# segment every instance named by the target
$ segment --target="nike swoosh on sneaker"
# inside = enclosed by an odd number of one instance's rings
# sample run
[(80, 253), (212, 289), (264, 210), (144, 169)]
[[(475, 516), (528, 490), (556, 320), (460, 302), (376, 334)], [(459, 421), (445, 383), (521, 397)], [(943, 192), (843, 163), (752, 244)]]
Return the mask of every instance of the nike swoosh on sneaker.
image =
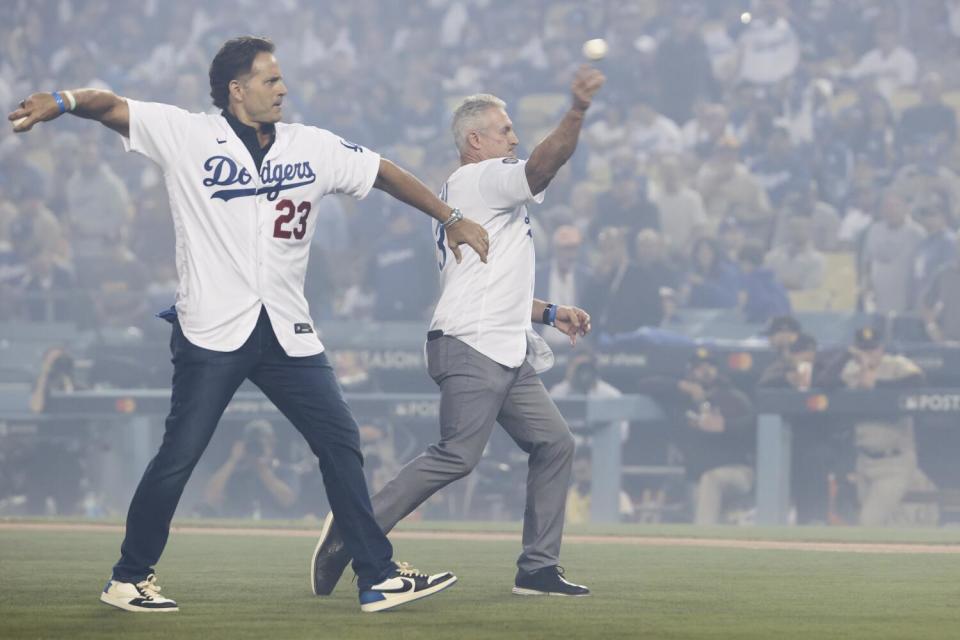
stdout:
[(407, 578), (400, 577), (399, 579), (403, 583), (402, 587), (386, 589), (387, 588), (378, 588), (374, 587), (372, 590), (387, 594), (394, 593), (405, 593), (415, 589), (415, 585), (414, 581)]

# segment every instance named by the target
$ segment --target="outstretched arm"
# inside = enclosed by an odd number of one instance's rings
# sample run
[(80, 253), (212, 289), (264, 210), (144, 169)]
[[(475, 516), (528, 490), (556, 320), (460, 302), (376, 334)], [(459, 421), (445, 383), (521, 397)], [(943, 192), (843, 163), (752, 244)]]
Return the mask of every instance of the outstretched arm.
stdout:
[[(435, 195), (415, 176), (386, 159), (381, 158), (378, 175), (373, 186), (409, 205), (416, 208), (442, 223), (450, 217), (453, 209)], [(476, 251), (482, 262), (486, 262), (489, 245), (489, 237), (483, 226), (467, 218), (463, 219), (446, 227), (447, 243), (459, 264), (462, 258), (458, 245), (466, 244)]]
[(98, 121), (125, 137), (129, 137), (129, 109), (125, 99), (109, 91), (94, 89), (81, 89), (58, 92), (60, 103), (52, 93), (35, 93), (19, 103), (19, 108), (8, 115), (8, 120), (13, 122), (15, 133), (29, 132), (36, 123), (52, 120), (67, 112), (80, 117)]
[(583, 65), (577, 70), (572, 85), (573, 104), (559, 124), (533, 151), (525, 166), (526, 177), (532, 194), (536, 195), (543, 191), (561, 168), (571, 156), (575, 150), (586, 111), (589, 107), (593, 96), (603, 85), (605, 77), (600, 71), (587, 65)]

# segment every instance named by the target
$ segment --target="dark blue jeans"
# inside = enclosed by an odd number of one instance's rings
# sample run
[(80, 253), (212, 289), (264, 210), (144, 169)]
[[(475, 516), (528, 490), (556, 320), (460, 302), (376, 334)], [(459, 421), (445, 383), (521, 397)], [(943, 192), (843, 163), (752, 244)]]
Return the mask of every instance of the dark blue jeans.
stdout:
[(306, 357), (290, 357), (281, 349), (264, 308), (254, 330), (242, 347), (232, 352), (218, 352), (198, 347), (185, 339), (178, 322), (174, 322), (171, 341), (174, 369), (171, 408), (160, 450), (146, 469), (130, 505), (120, 559), (113, 569), (113, 579), (137, 583), (151, 573), (168, 540), (171, 521), (186, 483), (211, 438), (225, 408), (244, 379), (252, 380), (301, 433), (318, 459), (328, 498), (351, 556), (361, 590), (379, 582), (394, 570), (391, 544), (374, 519), (362, 466), (358, 427), (345, 400), (325, 353)]

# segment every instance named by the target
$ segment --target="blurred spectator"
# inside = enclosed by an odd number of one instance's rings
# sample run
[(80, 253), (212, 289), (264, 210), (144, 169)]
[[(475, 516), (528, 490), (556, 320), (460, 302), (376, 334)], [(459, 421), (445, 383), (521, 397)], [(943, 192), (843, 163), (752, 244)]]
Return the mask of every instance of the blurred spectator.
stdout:
[(809, 168), (800, 151), (792, 146), (788, 131), (784, 127), (775, 126), (765, 140), (765, 150), (750, 163), (750, 170), (760, 184), (764, 187), (771, 202), (775, 206), (780, 205), (789, 193), (807, 189), (811, 178)]
[(703, 197), (708, 215), (715, 222), (730, 216), (737, 216), (746, 229), (764, 234), (768, 233), (771, 213), (769, 200), (764, 190), (757, 180), (738, 159), (739, 142), (732, 138), (724, 138), (719, 141), (712, 155), (701, 167), (696, 177), (696, 188)]
[(782, 284), (778, 282), (772, 270), (763, 266), (763, 249), (750, 243), (742, 249), (739, 254), (741, 277), (741, 287), (739, 305), (747, 323), (757, 324), (765, 322), (772, 317), (791, 313), (791, 306), (787, 293)]
[[(622, 394), (617, 388), (600, 378), (597, 366), (597, 360), (595, 354), (584, 352), (572, 357), (567, 367), (565, 378), (550, 389), (550, 396), (556, 399), (574, 396), (585, 396), (589, 398), (620, 398)], [(629, 424), (625, 421), (620, 424), (621, 438), (625, 441), (629, 434)]]
[(618, 229), (607, 229), (602, 233), (598, 247), (600, 259), (594, 271), (594, 277), (589, 291), (584, 299), (585, 308), (589, 309), (595, 326), (601, 332), (611, 334), (633, 331), (643, 326), (659, 326), (664, 319), (663, 289), (676, 287), (677, 275), (666, 259), (663, 243), (659, 234), (651, 229), (643, 230), (636, 235), (635, 257), (631, 259), (625, 231)]
[(276, 457), (276, 434), (270, 422), (259, 419), (247, 423), (243, 429), (243, 435), (233, 443), (228, 458), (212, 476), (205, 487), (203, 504), (198, 508), (200, 515), (239, 518), (281, 518), (290, 516), (290, 508), (296, 503), (297, 491), (294, 471)]
[(943, 79), (938, 72), (927, 72), (920, 80), (919, 87), (921, 102), (905, 110), (901, 116), (897, 130), (897, 143), (900, 149), (907, 147), (920, 146), (930, 147), (939, 150), (945, 150), (956, 142), (957, 132), (956, 111), (943, 101)]
[(796, 69), (800, 59), (800, 46), (798, 38), (786, 16), (787, 8), (784, 0), (754, 0), (752, 18), (739, 37), (740, 59), (739, 76), (742, 81), (762, 85), (773, 85), (791, 76)]
[(786, 241), (790, 219), (797, 216), (810, 218), (812, 244), (817, 251), (831, 252), (836, 250), (840, 242), (839, 238), (841, 223), (841, 219), (834, 207), (818, 198), (818, 189), (815, 181), (811, 181), (805, 185), (798, 185), (798, 190), (786, 196), (777, 217), (772, 245), (777, 247)]
[(955, 254), (953, 260), (936, 273), (923, 294), (921, 311), (927, 322), (927, 331), (931, 338), (937, 342), (948, 341), (960, 342), (960, 258), (957, 257), (960, 252), (960, 246), (955, 246)]
[[(572, 483), (567, 495), (565, 511), (565, 523), (570, 524), (588, 524), (591, 520), (591, 498), (592, 454), (590, 448), (585, 446), (578, 446), (575, 454), (572, 471)], [(634, 514), (634, 507), (630, 497), (625, 491), (621, 490), (619, 497), (619, 515), (625, 520), (629, 520)]]
[(737, 306), (740, 287), (740, 275), (737, 266), (728, 261), (715, 241), (707, 238), (700, 238), (694, 244), (691, 257), (691, 267), (687, 274), (683, 289), (683, 296), (686, 301), (686, 306), (693, 308), (733, 308)]
[(638, 160), (644, 164), (664, 153), (674, 153), (681, 150), (681, 133), (677, 124), (669, 118), (659, 113), (647, 102), (641, 101), (632, 106), (629, 111), (629, 117), (627, 126), (630, 146), (637, 156)]
[(380, 321), (413, 321), (423, 319), (425, 311), (435, 297), (435, 288), (429, 285), (437, 280), (437, 271), (432, 253), (424, 239), (423, 230), (407, 212), (399, 211), (391, 214), (387, 223), (387, 232), (381, 240), (373, 256), (372, 274), (376, 303), (373, 307), (373, 319)]
[(655, 65), (657, 76), (660, 111), (674, 122), (685, 123), (693, 116), (693, 106), (696, 102), (714, 98), (717, 93), (717, 86), (714, 78), (706, 45), (699, 30), (703, 18), (702, 9), (693, 2), (683, 2), (678, 7), (666, 35), (657, 46)]
[(787, 221), (784, 242), (771, 250), (765, 257), (765, 265), (771, 269), (780, 283), (790, 290), (804, 290), (815, 289), (823, 283), (826, 264), (824, 256), (814, 248), (811, 242), (811, 218), (801, 215), (795, 215)]
[(923, 229), (910, 218), (908, 207), (901, 197), (893, 193), (883, 195), (880, 206), (881, 219), (873, 223), (866, 231), (860, 258), (861, 288), (865, 309), (884, 313), (905, 313), (910, 307), (910, 289), (916, 252), (925, 235)]
[(673, 253), (679, 255), (685, 254), (693, 238), (704, 230), (707, 221), (703, 205), (703, 201), (699, 193), (685, 184), (679, 159), (674, 154), (663, 158), (658, 166), (660, 179), (656, 189), (651, 189), (650, 200), (657, 208), (659, 215), (659, 227), (669, 250)]
[(609, 192), (601, 195), (597, 207), (599, 214), (590, 222), (588, 235), (591, 239), (596, 240), (601, 230), (607, 227), (623, 227), (630, 238), (640, 230), (647, 228), (658, 228), (658, 213), (656, 207), (648, 200), (646, 178), (636, 175), (635, 166), (627, 165), (614, 171), (614, 180)]
[(797, 319), (790, 315), (772, 317), (763, 333), (767, 338), (769, 344), (772, 349), (777, 352), (781, 360), (786, 360), (790, 352), (790, 348), (799, 338), (803, 331), (801, 325)]
[(719, 246), (725, 260), (732, 264), (739, 266), (740, 258), (740, 252), (746, 242), (746, 237), (742, 228), (736, 217), (731, 216), (722, 220), (717, 229), (717, 238)]
[(76, 280), (72, 271), (61, 263), (51, 249), (41, 249), (27, 260), (25, 272), (20, 280), (11, 284), (17, 293), (24, 312), (24, 318), (36, 322), (76, 322), (78, 317), (76, 310), (82, 301), (77, 297)]
[(705, 103), (694, 106), (695, 117), (684, 124), (681, 131), (682, 139), (685, 150), (694, 152), (701, 157), (707, 157), (711, 155), (718, 143), (726, 137), (733, 137), (733, 132), (729, 122), (729, 114), (726, 106), (718, 103)]
[[(581, 261), (582, 233), (573, 225), (561, 225), (555, 229), (552, 237), (550, 261), (538, 267), (535, 279), (536, 297), (559, 304), (583, 307), (589, 284), (589, 275)], [(569, 339), (563, 334), (557, 331), (545, 331), (544, 337), (554, 348), (569, 345)]]
[(121, 327), (138, 326), (150, 319), (146, 307), (146, 299), (143, 293), (150, 278), (144, 266), (123, 242), (118, 240), (103, 249), (96, 255), (90, 255), (77, 262), (77, 276), (79, 281), (91, 294), (94, 310), (93, 318), (85, 318), (84, 323), (94, 319), (97, 326)]
[(604, 318), (603, 330), (608, 333), (621, 333), (635, 330), (641, 327), (659, 327), (667, 317), (664, 295), (678, 287), (678, 275), (668, 260), (661, 236), (651, 228), (637, 233), (634, 246), (634, 259), (630, 261), (617, 290), (610, 290), (599, 307)]
[(951, 230), (947, 212), (937, 202), (929, 205), (922, 205), (913, 210), (917, 221), (926, 230), (926, 236), (917, 247), (913, 270), (913, 279), (910, 290), (911, 298), (911, 309), (918, 309), (921, 302), (921, 293), (939, 271), (955, 260), (957, 255), (956, 234)]
[(860, 161), (865, 162), (877, 172), (878, 176), (884, 179), (888, 178), (895, 169), (895, 124), (892, 111), (887, 101), (879, 93), (863, 92), (858, 104), (851, 108), (860, 112), (861, 121), (851, 141), (852, 148)]
[(128, 226), (133, 216), (132, 202), (126, 187), (106, 162), (100, 159), (98, 139), (87, 140), (79, 149), (79, 161), (76, 171), (67, 181), (66, 193), (68, 205), (67, 218), (69, 222), (73, 247), (79, 257), (97, 256), (118, 240), (127, 238)]
[[(930, 489), (932, 484), (918, 467), (912, 417), (907, 415), (895, 418), (885, 415), (877, 415), (871, 418), (859, 418), (854, 427), (854, 439), (857, 452), (856, 467), (856, 481), (861, 508), (858, 522), (865, 527), (896, 523), (897, 510), (909, 488)], [(848, 389), (866, 390), (915, 387), (923, 382), (923, 374), (920, 368), (905, 356), (886, 354), (882, 334), (875, 328), (867, 327), (858, 330), (849, 358), (841, 370), (841, 379)], [(935, 524), (935, 514), (932, 522), (926, 520), (925, 524)]]
[(889, 100), (899, 88), (912, 86), (916, 82), (917, 60), (913, 53), (900, 43), (895, 24), (882, 24), (877, 26), (875, 33), (875, 47), (863, 55), (855, 65), (846, 71), (847, 76), (854, 79), (865, 79), (874, 82), (877, 90)]
[(814, 384), (815, 375), (814, 366), (816, 362), (817, 344), (814, 337), (805, 333), (799, 333), (792, 342), (787, 345), (785, 350), (779, 354), (777, 359), (764, 370), (757, 383), (757, 387), (782, 388), (791, 388), (798, 391), (808, 391)]

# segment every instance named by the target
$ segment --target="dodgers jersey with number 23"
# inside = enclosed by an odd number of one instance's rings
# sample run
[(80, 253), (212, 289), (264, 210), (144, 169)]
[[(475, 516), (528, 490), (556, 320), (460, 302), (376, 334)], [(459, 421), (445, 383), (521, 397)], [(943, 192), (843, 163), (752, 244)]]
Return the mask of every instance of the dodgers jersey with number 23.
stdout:
[(223, 116), (189, 112), (170, 105), (129, 100), (130, 132), (124, 143), (126, 150), (138, 152), (156, 162), (163, 172), (175, 228), (178, 283), (176, 307), (183, 334), (195, 345), (217, 351), (234, 351), (246, 341), (256, 324), (262, 304), (266, 307), (273, 329), (286, 353), (295, 357), (313, 355), (324, 351), (313, 328), (303, 288), (314, 225), (310, 215), (323, 196), (339, 192), (358, 198), (366, 197), (378, 175), (380, 156), (365, 148), (345, 141), (328, 131), (300, 124), (276, 123), (276, 137), (258, 172), (250, 153)]

